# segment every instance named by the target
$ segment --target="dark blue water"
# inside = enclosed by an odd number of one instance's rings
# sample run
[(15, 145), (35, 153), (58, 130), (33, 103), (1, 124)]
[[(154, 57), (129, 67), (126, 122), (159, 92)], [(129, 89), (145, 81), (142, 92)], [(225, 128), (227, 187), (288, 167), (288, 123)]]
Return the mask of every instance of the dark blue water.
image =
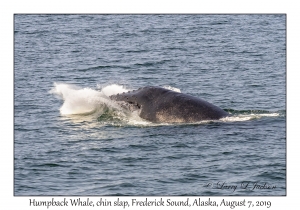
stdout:
[[(14, 195), (214, 195), (286, 195), (286, 15), (14, 15)], [(137, 116), (115, 111), (107, 97), (112, 94), (149, 85), (165, 87), (204, 99), (228, 111), (232, 116), (223, 120), (185, 124), (157, 124), (145, 121)], [(254, 188), (255, 183), (269, 188)], [(226, 186), (237, 186), (237, 190), (227, 189)]]

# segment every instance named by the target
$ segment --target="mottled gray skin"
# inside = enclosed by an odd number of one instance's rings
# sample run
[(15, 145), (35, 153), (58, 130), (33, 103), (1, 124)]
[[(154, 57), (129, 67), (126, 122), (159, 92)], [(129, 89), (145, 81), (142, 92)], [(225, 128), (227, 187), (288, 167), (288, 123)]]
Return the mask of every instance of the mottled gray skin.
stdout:
[(158, 87), (149, 86), (125, 93), (110, 96), (111, 99), (117, 101), (121, 102), (122, 106), (132, 111), (139, 110), (139, 116), (144, 119), (153, 122), (166, 122), (170, 123), (177, 122), (196, 122), (206, 120), (217, 120), (224, 117), (228, 116), (229, 114), (220, 108), (208, 102), (196, 97), (189, 95), (169, 90), (164, 88)]

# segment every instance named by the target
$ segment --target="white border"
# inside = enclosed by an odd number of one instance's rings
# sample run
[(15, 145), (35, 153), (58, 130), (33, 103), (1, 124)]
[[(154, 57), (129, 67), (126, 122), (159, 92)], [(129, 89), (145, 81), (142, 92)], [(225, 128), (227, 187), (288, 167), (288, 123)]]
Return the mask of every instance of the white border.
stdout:
[[(1, 105), (1, 145), (0, 149), (1, 173), (0, 186), (1, 200), (0, 205), (1, 209), (32, 209), (29, 206), (29, 197), (13, 197), (13, 81), (13, 14), (18, 13), (286, 13), (287, 15), (287, 121), (288, 119), (287, 128), (287, 196), (277, 197), (245, 197), (246, 199), (257, 200), (268, 200), (272, 201), (272, 209), (282, 209), (291, 206), (298, 206), (299, 182), (295, 177), (299, 177), (299, 145), (297, 135), (297, 130), (299, 126), (297, 121), (299, 106), (299, 72), (300, 68), (299, 64), (300, 56), (298, 52), (300, 48), (299, 43), (300, 35), (299, 30), (300, 22), (299, 11), (296, 2), (263, 0), (242, 1), (238, 0), (232, 1), (216, 0), (194, 1), (184, 0), (179, 1), (175, 0), (162, 1), (156, 0), (149, 1), (133, 0), (81, 1), (65, 1), (61, 0), (47, 1), (39, 1), (35, 0), (23, 1), (19, 0), (15, 1), (4, 0), (1, 4), (0, 20), (1, 24), (1, 69), (0, 84), (2, 96)], [(226, 197), (231, 200), (240, 199), (243, 197)], [(223, 197), (211, 197), (215, 200), (221, 201)], [(34, 209), (47, 209), (44, 207), (34, 207)], [(49, 197), (45, 197), (44, 200), (49, 200)], [(37, 197), (41, 201), (43, 197)], [(128, 197), (123, 199), (132, 199)], [(49, 207), (52, 209), (56, 207)]]

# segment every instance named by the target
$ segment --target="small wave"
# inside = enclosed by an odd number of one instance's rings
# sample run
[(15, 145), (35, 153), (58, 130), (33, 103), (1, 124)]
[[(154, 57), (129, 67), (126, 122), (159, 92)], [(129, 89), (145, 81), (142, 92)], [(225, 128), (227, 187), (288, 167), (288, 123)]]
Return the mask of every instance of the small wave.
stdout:
[(278, 112), (271, 112), (264, 110), (238, 110), (228, 109), (224, 111), (226, 111), (231, 114), (231, 116), (223, 118), (219, 121), (226, 122), (230, 122), (247, 121), (252, 120), (259, 119), (263, 117), (277, 117), (282, 116), (282, 113)]

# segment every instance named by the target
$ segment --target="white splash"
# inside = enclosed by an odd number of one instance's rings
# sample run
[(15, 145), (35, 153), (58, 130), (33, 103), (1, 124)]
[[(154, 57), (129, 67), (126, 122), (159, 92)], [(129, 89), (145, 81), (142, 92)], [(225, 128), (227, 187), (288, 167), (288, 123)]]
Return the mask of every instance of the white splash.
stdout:
[(163, 88), (171, 90), (177, 92), (181, 93), (181, 90), (178, 88), (177, 88), (170, 86), (163, 86)]
[(97, 110), (102, 110), (107, 106), (113, 106), (108, 96), (115, 94), (128, 91), (121, 86), (115, 85), (111, 85), (104, 88), (100, 91), (95, 90), (90, 88), (82, 88), (74, 85), (59, 83), (54, 83), (54, 88), (49, 92), (56, 95), (63, 99), (64, 103), (60, 109), (60, 114), (64, 115), (85, 114), (94, 112)]
[(101, 92), (106, 96), (109, 97), (109, 96), (124, 92), (126, 92), (130, 91), (122, 86), (114, 84), (107, 86), (103, 88), (102, 88)]

